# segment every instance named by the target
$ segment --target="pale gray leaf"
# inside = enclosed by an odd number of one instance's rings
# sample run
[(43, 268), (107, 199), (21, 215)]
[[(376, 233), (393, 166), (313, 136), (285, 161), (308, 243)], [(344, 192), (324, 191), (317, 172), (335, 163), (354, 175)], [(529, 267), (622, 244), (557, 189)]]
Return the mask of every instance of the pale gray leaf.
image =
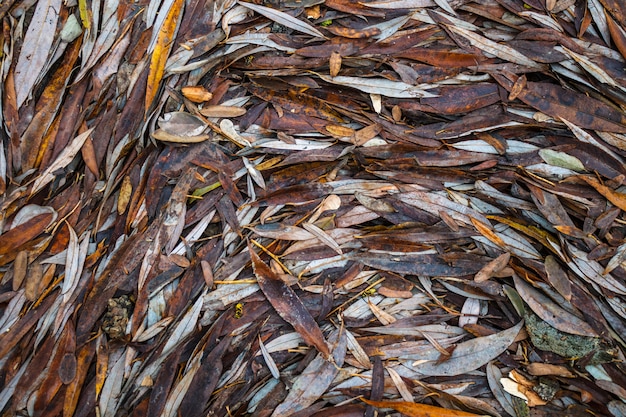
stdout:
[(237, 3), (248, 8), (264, 16), (277, 23), (303, 33), (316, 37), (325, 38), (323, 34), (313, 26), (298, 19), (286, 13), (267, 7), (245, 2), (239, 2)]
[(415, 365), (416, 371), (422, 374), (432, 376), (452, 376), (461, 375), (477, 369), (502, 354), (513, 342), (524, 324), (522, 320), (521, 322), (511, 328), (495, 334), (483, 337), (476, 338), (460, 344), (455, 348), (450, 358), (442, 362), (434, 361), (428, 361)]
[(494, 42), (472, 31), (457, 26), (447, 25), (448, 29), (465, 38), (474, 46), (482, 50), (487, 53), (494, 55), (504, 60), (514, 63), (532, 68), (541, 68), (543, 67), (516, 50), (508, 46)]
[(284, 401), (274, 410), (272, 417), (288, 416), (309, 406), (319, 399), (321, 395), (325, 392), (338, 373), (340, 368), (343, 364), (346, 352), (347, 344), (347, 339), (344, 331), (340, 330), (335, 330), (328, 338), (329, 343), (334, 345), (332, 357), (333, 361), (326, 360), (320, 352), (297, 378)]
[(360, 91), (372, 94), (379, 94), (382, 96), (397, 98), (407, 98), (436, 97), (438, 96), (425, 90), (435, 87), (431, 85), (415, 86), (402, 82), (389, 80), (381, 78), (369, 78), (342, 76), (331, 77), (323, 74), (316, 74), (322, 79), (330, 83), (344, 86), (354, 88)]
[(52, 47), (59, 15), (62, 4), (61, 0), (38, 1), (33, 16), (24, 38), (22, 46), (15, 69), (14, 77), (15, 81), (16, 98), (18, 109), (24, 103), (31, 94), (33, 88), (47, 63), (49, 54)]
[(32, 190), (33, 194), (42, 189), (46, 185), (54, 179), (54, 172), (67, 166), (73, 159), (80, 150), (85, 142), (89, 137), (94, 129), (95, 128), (91, 128), (77, 136), (72, 140), (68, 146), (66, 146), (56, 159), (34, 182)]
[(363, 3), (364, 6), (372, 8), (383, 9), (418, 9), (426, 7), (430, 7), (435, 6), (435, 2), (432, 0), (383, 0), (377, 1)]

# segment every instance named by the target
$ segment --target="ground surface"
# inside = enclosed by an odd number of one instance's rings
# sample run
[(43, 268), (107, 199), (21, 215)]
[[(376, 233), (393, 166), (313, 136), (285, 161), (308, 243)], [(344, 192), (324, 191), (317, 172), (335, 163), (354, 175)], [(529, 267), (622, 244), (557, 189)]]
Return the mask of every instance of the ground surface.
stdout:
[(0, 265), (0, 407), (5, 415), (132, 416), (359, 416), (363, 415), (462, 416), (625, 415), (626, 255), (626, 73), (626, 7), (617, 0), (578, 1), (310, 0), (258, 4), (227, 1), (77, 1), (4, 1), (0, 7), (3, 25)]

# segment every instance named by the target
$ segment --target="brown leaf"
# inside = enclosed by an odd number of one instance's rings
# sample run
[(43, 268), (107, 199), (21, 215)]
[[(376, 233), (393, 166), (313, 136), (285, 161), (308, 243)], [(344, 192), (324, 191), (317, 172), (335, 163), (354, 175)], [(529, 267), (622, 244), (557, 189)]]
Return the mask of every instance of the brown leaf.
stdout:
[(561, 267), (556, 260), (552, 255), (548, 255), (545, 259), (545, 267), (547, 276), (550, 283), (566, 300), (570, 301), (572, 296), (570, 280), (565, 271)]
[(92, 340), (78, 351), (76, 358), (76, 369), (77, 371), (72, 381), (69, 383), (65, 393), (63, 408), (63, 416), (66, 417), (73, 416), (81, 393), (83, 388), (83, 385), (95, 353), (96, 341)]
[(600, 183), (595, 177), (580, 175), (580, 176), (575, 177), (584, 181), (609, 200), (609, 201), (622, 210), (626, 211), (626, 194), (612, 190), (612, 189)]
[(474, 280), (477, 282), (483, 282), (489, 279), (504, 269), (508, 265), (510, 258), (510, 252), (506, 252), (500, 255), (492, 261), (487, 264), (475, 275)]
[(248, 247), (252, 261), (254, 272), (257, 278), (259, 286), (278, 314), (286, 321), (291, 324), (294, 328), (302, 337), (307, 344), (314, 347), (322, 354), (324, 358), (328, 359), (331, 353), (327, 343), (318, 325), (295, 292), (270, 269), (259, 257), (249, 244)]
[(583, 320), (562, 308), (546, 296), (536, 290), (516, 275), (514, 276), (515, 287), (522, 298), (537, 315), (553, 327), (563, 332), (582, 336), (597, 337), (597, 333)]
[[(517, 96), (524, 103), (556, 119), (562, 118), (584, 128), (609, 132), (626, 133), (626, 116), (619, 111), (598, 100), (553, 84), (540, 82), (526, 82), (526, 88), (521, 90)], [(501, 75), (493, 74), (494, 78), (508, 91), (513, 91), (514, 81), (508, 79)]]
[(80, 52), (81, 41), (80, 40), (70, 45), (69, 49), (59, 67), (52, 75), (52, 79), (46, 86), (36, 105), (34, 118), (33, 119), (24, 133), (21, 139), (24, 152), (22, 156), (23, 160), (22, 167), (26, 169), (39, 166), (45, 152), (50, 144), (45, 140), (50, 138), (45, 135), (52, 123), (53, 119), (59, 110), (59, 103), (61, 103), (66, 92), (66, 88), (69, 81), (67, 74), (72, 71)]
[(13, 266), (13, 274), (12, 287), (13, 291), (19, 290), (26, 276), (28, 265), (28, 251), (20, 251), (15, 258)]
[(201, 114), (207, 117), (227, 117), (225, 118), (234, 117), (238, 117), (244, 115), (247, 110), (241, 107), (230, 106), (216, 105), (211, 106), (204, 106), (200, 111)]
[(439, 114), (447, 114), (449, 115), (468, 112), (482, 108), (499, 102), (501, 99), (499, 95), (497, 86), (493, 84), (483, 83), (464, 86), (448, 86), (438, 89), (438, 97), (426, 98), (415, 100), (398, 102), (398, 106), (404, 110), (424, 111)]
[(117, 203), (117, 210), (120, 215), (124, 213), (130, 201), (132, 190), (132, 186), (131, 181), (129, 176), (124, 176), (122, 183), (120, 186), (120, 190)]
[(608, 28), (615, 46), (622, 55), (622, 56), (626, 56), (626, 31), (621, 27), (617, 23), (609, 13), (606, 9), (605, 11), (607, 22)]
[(345, 27), (335, 26), (337, 25), (332, 25), (325, 28), (333, 34), (342, 37), (350, 39), (360, 39), (372, 37), (380, 34), (381, 33), (380, 29), (376, 27), (372, 27), (365, 29), (357, 29)]
[(43, 233), (53, 219), (53, 213), (44, 213), (34, 217), (28, 221), (13, 228), (0, 236), (0, 255), (4, 255), (17, 250), (23, 245)]

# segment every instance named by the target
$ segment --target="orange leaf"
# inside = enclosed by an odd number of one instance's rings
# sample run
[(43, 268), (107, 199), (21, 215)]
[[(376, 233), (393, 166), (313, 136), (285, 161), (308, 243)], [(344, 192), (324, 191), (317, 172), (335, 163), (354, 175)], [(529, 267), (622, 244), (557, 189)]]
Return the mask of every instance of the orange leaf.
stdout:
[(626, 194), (617, 192), (606, 186), (600, 183), (596, 178), (589, 176), (579, 176), (575, 177), (585, 181), (589, 185), (593, 187), (596, 191), (602, 195), (613, 204), (622, 210), (626, 211)]
[(23, 148), (25, 152), (22, 156), (22, 168), (25, 170), (34, 167), (38, 167), (47, 148), (49, 138), (46, 133), (60, 108), (59, 103), (63, 101), (69, 79), (67, 74), (71, 72), (80, 54), (82, 41), (80, 40), (69, 45), (59, 68), (54, 73), (42, 93), (35, 108), (35, 114), (30, 124), (22, 136), (21, 141), (26, 145)]
[(616, 49), (624, 56), (626, 56), (626, 34), (624, 31), (610, 15), (605, 8), (605, 13), (607, 20), (607, 25)]
[[(81, 155), (87, 167), (96, 178), (98, 178), (99, 174), (98, 158), (96, 155), (96, 151), (91, 137), (88, 137), (81, 148)], [(83, 125), (79, 131), (82, 133), (87, 130), (87, 126), (84, 122)]]
[(147, 114), (157, 93), (164, 74), (165, 65), (174, 42), (182, 14), (184, 0), (175, 0), (168, 12), (167, 16), (160, 29), (154, 49), (151, 58), (147, 83), (145, 102), (146, 115)]
[(357, 29), (344, 27), (334, 26), (330, 26), (326, 28), (326, 29), (333, 34), (339, 36), (352, 39), (359, 39), (368, 38), (374, 36), (379, 35), (381, 32), (379, 28), (373, 27), (361, 29)]
[(74, 415), (83, 386), (92, 360), (95, 353), (96, 344), (94, 339), (80, 349), (77, 355), (77, 374), (73, 381), (69, 384), (65, 393), (63, 409), (63, 416), (70, 416)]
[(473, 417), (479, 415), (457, 410), (452, 410), (430, 405), (400, 401), (372, 401), (362, 398), (360, 399), (367, 404), (380, 408), (391, 408), (409, 417)]
[(96, 382), (95, 387), (96, 397), (99, 397), (105, 382), (109, 368), (109, 355), (108, 346), (106, 342), (105, 336), (101, 334), (98, 340), (96, 350)]
[(185, 98), (195, 103), (202, 103), (210, 100), (213, 96), (212, 92), (207, 91), (205, 87), (201, 86), (186, 86), (181, 88), (181, 92)]
[(506, 245), (504, 241), (491, 229), (489, 224), (489, 226), (478, 220), (474, 218), (470, 217), (472, 223), (479, 233), (488, 239), (495, 244), (504, 249), (506, 249)]

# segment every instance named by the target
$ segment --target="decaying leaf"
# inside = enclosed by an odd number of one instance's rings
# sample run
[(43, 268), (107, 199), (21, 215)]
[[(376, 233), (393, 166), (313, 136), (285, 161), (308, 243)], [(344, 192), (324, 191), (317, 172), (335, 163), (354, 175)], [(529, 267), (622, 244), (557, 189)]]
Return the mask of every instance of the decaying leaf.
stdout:
[(259, 285), (265, 295), (281, 317), (291, 324), (302, 337), (306, 343), (316, 348), (326, 360), (330, 358), (330, 350), (326, 341), (319, 327), (306, 308), (292, 289), (273, 272), (266, 264), (262, 262), (258, 255), (249, 247), (250, 254)]
[(302, 372), (297, 378), (284, 401), (278, 405), (272, 414), (273, 417), (287, 416), (305, 408), (317, 400), (326, 390), (339, 371), (344, 361), (347, 343), (345, 332), (339, 329), (330, 334), (328, 342), (334, 345), (332, 352), (332, 362), (327, 359), (321, 351), (317, 356)]
[(0, 4), (2, 20), (0, 182), (0, 370), (0, 409), (3, 415), (93, 415), (144, 415), (167, 416), (244, 415), (371, 416), (377, 414), (434, 415), (623, 415), (626, 307), (626, 134), (625, 97), (626, 9), (619, 0), (473, 1), (425, 0), (287, 0), (267, 2), (153, 0), (134, 5), (115, 1), (10, 1)]

